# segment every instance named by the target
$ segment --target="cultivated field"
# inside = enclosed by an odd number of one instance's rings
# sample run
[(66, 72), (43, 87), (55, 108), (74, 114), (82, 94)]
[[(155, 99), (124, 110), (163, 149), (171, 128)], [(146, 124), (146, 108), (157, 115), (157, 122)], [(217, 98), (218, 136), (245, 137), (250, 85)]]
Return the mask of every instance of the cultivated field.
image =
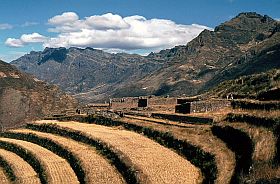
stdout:
[[(234, 107), (236, 109), (227, 109), (221, 112), (201, 113), (193, 114), (191, 120), (195, 117), (204, 118), (212, 118), (216, 121), (196, 122), (176, 121), (165, 119), (161, 119), (130, 113), (121, 118), (113, 119), (100, 116), (90, 116), (68, 117), (68, 121), (43, 120), (30, 123), (23, 128), (11, 130), (2, 133), (0, 139), (0, 177), (1, 183), (95, 183), (188, 183), (192, 184), (201, 183), (214, 183), (218, 184), (235, 183), (278, 183), (280, 178), (279, 139), (280, 126), (279, 119), (279, 110), (275, 109), (267, 111), (263, 110), (243, 109)], [(71, 121), (72, 117), (82, 122)]]

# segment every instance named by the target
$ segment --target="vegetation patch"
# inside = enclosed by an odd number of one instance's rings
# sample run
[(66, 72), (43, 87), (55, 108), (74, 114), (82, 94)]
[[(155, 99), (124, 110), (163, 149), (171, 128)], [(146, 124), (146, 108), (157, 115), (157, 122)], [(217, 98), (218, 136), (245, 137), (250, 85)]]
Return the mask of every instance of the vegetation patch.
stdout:
[(72, 152), (64, 148), (60, 145), (53, 141), (49, 139), (40, 137), (34, 134), (30, 133), (27, 134), (23, 133), (8, 132), (4, 132), (3, 134), (2, 132), (2, 137), (4, 137), (22, 140), (34, 143), (43, 147), (49, 150), (63, 158), (67, 160), (70, 165), (75, 173), (78, 179), (81, 184), (85, 184), (85, 172), (80, 162)]
[(257, 110), (264, 110), (268, 111), (272, 110), (276, 110), (280, 109), (280, 102), (278, 101), (261, 101), (243, 100), (234, 100), (231, 102), (231, 106), (235, 109), (240, 108), (240, 109)]
[(274, 129), (275, 127), (280, 125), (280, 118), (278, 117), (258, 117), (253, 115), (247, 114), (241, 114), (229, 113), (226, 118), (226, 121), (231, 122), (245, 122), (253, 125), (260, 126), (268, 128), (270, 128)]
[(117, 169), (122, 175), (128, 184), (132, 184), (139, 183), (137, 179), (137, 173), (126, 164), (118, 154), (105, 144), (99, 140), (95, 140), (83, 134), (82, 132), (60, 127), (54, 124), (39, 124), (41, 125), (33, 124), (27, 124), (26, 128), (43, 132), (51, 133), (70, 138), (77, 141), (93, 146), (102, 155), (108, 159)]
[(269, 129), (273, 132), (277, 139), (276, 148), (275, 162), (276, 166), (278, 164), (280, 164), (280, 118), (278, 117), (258, 117), (253, 115), (245, 114), (239, 114), (229, 113), (226, 118), (226, 121), (233, 122), (245, 122), (252, 125), (264, 127)]
[(158, 118), (167, 119), (172, 121), (176, 121), (184, 123), (190, 123), (205, 124), (209, 124), (213, 123), (213, 119), (211, 118), (194, 117), (190, 116), (183, 116), (171, 114), (154, 113), (152, 113), (151, 117)]
[(167, 132), (161, 132), (148, 127), (144, 127), (115, 120), (114, 120), (100, 116), (94, 116), (90, 115), (84, 119), (85, 122), (108, 126), (121, 126), (128, 130), (133, 131), (137, 133), (142, 134), (166, 147), (174, 149), (178, 153), (186, 157), (191, 163), (200, 168), (205, 178), (204, 179), (203, 183), (214, 183), (217, 176), (217, 169), (214, 156), (202, 150), (202, 149), (191, 144), (186, 141), (180, 140), (174, 137), (171, 133)]
[(15, 153), (21, 157), (28, 163), (32, 166), (36, 173), (38, 173), (40, 180), (42, 184), (46, 184), (48, 183), (47, 176), (46, 172), (44, 168), (41, 164), (39, 160), (37, 159), (35, 155), (33, 155), (30, 151), (26, 150), (23, 148), (15, 144), (6, 142), (4, 141), (0, 141), (0, 148), (10, 151)]
[(3, 168), (5, 173), (9, 179), (10, 181), (15, 182), (17, 178), (12, 168), (8, 162), (1, 156), (0, 157), (0, 167), (1, 167)]
[(273, 179), (269, 179), (271, 180), (263, 179), (259, 180), (255, 183), (258, 184), (279, 184), (280, 182), (280, 178), (277, 178)]
[(236, 165), (233, 177), (232, 178), (231, 183), (240, 183), (240, 176), (244, 174), (249, 174), (250, 167), (252, 163), (252, 157), (254, 149), (254, 144), (250, 138), (247, 134), (237, 129), (235, 129), (229, 126), (222, 127), (218, 126), (213, 126), (212, 129), (212, 133), (219, 138), (225, 142), (230, 149), (234, 152), (235, 152), (236, 158)]

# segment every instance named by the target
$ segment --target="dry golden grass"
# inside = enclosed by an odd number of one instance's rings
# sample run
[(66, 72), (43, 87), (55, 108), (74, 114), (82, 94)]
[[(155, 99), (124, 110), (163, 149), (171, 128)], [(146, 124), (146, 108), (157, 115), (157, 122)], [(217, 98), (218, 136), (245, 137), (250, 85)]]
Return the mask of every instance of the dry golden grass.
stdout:
[[(138, 174), (137, 176), (139, 180), (143, 183), (187, 183), (185, 184), (202, 183), (202, 178), (201, 173), (198, 168), (194, 166), (188, 161), (174, 152), (143, 136), (136, 133), (120, 129), (91, 124), (84, 124), (76, 122), (56, 122), (60, 127), (69, 128), (73, 130), (80, 131), (86, 135), (96, 140), (100, 140), (105, 143), (117, 152), (127, 163), (131, 163), (131, 167), (136, 170)], [(36, 123), (51, 123), (55, 121), (40, 121)]]
[(245, 176), (244, 175), (242, 179), (241, 177), (241, 181), (242, 181), (245, 183), (255, 183), (259, 180), (261, 179), (270, 180), (278, 178), (280, 178), (280, 168), (279, 166), (275, 168), (271, 167), (271, 164), (267, 163), (263, 164), (263, 163), (258, 165), (258, 164), (253, 166), (249, 175)]
[(157, 111), (157, 113), (174, 114), (178, 115), (179, 116), (187, 116), (196, 117), (213, 118), (216, 122), (220, 121), (225, 118), (228, 113), (232, 112), (232, 108), (230, 107), (226, 107), (219, 110), (215, 111), (213, 111), (197, 113), (184, 114), (180, 113), (175, 113), (174, 108), (173, 111)]
[(114, 167), (110, 165), (110, 163), (100, 155), (97, 152), (94, 148), (82, 143), (80, 143), (71, 139), (66, 138), (59, 136), (47, 133), (44, 133), (36, 131), (25, 129), (19, 129), (17, 130), (13, 130), (10, 132), (29, 134), (27, 133), (31, 133), (43, 138), (46, 138), (55, 142), (71, 152), (78, 158), (81, 163), (86, 175), (86, 181), (88, 184), (99, 183), (106, 184), (113, 183), (117, 184), (120, 183), (125, 183), (122, 177)]
[(259, 110), (245, 110), (239, 109), (235, 109), (231, 112), (238, 114), (247, 114), (252, 115), (258, 117), (264, 117), (273, 118), (280, 117), (280, 110), (265, 111)]
[(227, 125), (246, 133), (250, 138), (254, 144), (254, 151), (252, 157), (252, 164), (249, 175), (248, 175), (241, 177), (241, 181), (245, 183), (255, 183), (260, 179), (265, 179), (269, 180), (271, 179), (280, 178), (280, 167), (274, 167), (272, 166), (273, 160), (276, 154), (277, 149), (276, 146), (277, 139), (271, 130), (261, 127), (259, 127), (245, 123), (229, 123), (223, 122), (219, 124), (222, 125)]
[(254, 150), (252, 159), (256, 162), (269, 161), (273, 159), (276, 153), (276, 145), (277, 139), (273, 133), (273, 132), (265, 128), (260, 127), (256, 127), (256, 126), (244, 123), (233, 123), (227, 124), (229, 123), (222, 123), (237, 129), (238, 129), (246, 133), (254, 143)]
[[(227, 148), (226, 144), (219, 139), (212, 135), (210, 128), (210, 125), (198, 125), (186, 124), (170, 121), (163, 120), (152, 118), (141, 117), (137, 116), (133, 116), (133, 119), (129, 116), (126, 116), (120, 120), (127, 123), (135, 124), (141, 126), (148, 127), (164, 132), (170, 132), (176, 138), (187, 141), (194, 145), (196, 145), (203, 149), (203, 150), (212, 154), (216, 157), (215, 158), (218, 170), (218, 174), (217, 178), (215, 182), (218, 184), (222, 184), (229, 183), (233, 174), (235, 166), (235, 157), (233, 152)], [(164, 122), (166, 124), (160, 124)], [(159, 123), (155, 122), (161, 122)]]
[(29, 151), (34, 155), (35, 155), (40, 162), (43, 166), (47, 174), (47, 177), (48, 183), (53, 184), (58, 184), (56, 183), (65, 184), (77, 184), (79, 183), (77, 178), (74, 172), (68, 162), (50, 151), (35, 144), (28, 142), (20, 140), (5, 138), (0, 138), (0, 141), (6, 142), (10, 143), (15, 144)]
[(5, 149), (0, 149), (0, 156), (4, 159), (6, 160), (13, 170), (14, 173), (17, 178), (16, 183), (25, 184), (31, 184), (29, 183), (35, 184), (39, 184), (40, 182), (40, 180), (33, 168), (25, 161), (20, 157), (14, 153), (9, 151), (3, 150)]
[(10, 184), (11, 183), (5, 174), (4, 170), (5, 169), (0, 167), (0, 183), (3, 184)]

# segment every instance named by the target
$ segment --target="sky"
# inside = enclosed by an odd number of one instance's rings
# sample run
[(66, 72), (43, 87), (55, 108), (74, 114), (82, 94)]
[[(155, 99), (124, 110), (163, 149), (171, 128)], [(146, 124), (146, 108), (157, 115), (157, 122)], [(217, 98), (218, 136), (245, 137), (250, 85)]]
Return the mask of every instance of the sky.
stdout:
[(64, 0), (0, 0), (0, 59), (9, 62), (31, 51), (40, 51), (47, 47), (81, 47), (79, 48), (91, 47), (104, 50), (110, 52), (122, 52), (135, 53), (144, 55), (152, 52), (156, 52), (162, 49), (171, 48), (177, 45), (182, 45), (186, 44), (205, 29), (211, 30), (216, 26), (236, 16), (241, 12), (256, 12), (280, 20), (280, 0), (173, 0)]

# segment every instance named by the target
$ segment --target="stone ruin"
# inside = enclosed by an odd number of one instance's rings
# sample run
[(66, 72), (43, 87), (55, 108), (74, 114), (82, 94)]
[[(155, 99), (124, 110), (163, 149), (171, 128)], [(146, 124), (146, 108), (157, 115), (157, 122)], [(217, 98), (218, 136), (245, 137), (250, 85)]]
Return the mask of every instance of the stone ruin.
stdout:
[(164, 97), (146, 96), (142, 96), (138, 97), (130, 97), (116, 98), (110, 99), (110, 108), (115, 110), (126, 109), (148, 108), (150, 108), (154, 107), (154, 108), (158, 107), (165, 108), (165, 106), (173, 106), (173, 109), (176, 104), (176, 99), (178, 98), (170, 97)]
[(188, 114), (193, 113), (200, 113), (205, 112), (216, 111), (226, 107), (229, 107), (231, 104), (229, 100), (219, 99), (215, 99), (201, 100), (201, 101), (198, 99), (179, 99), (177, 100), (177, 104), (175, 107), (175, 112), (178, 113)]
[(110, 99), (109, 107), (113, 110), (125, 110), (125, 109), (129, 110), (133, 109), (140, 110), (144, 108), (149, 108), (149, 110), (170, 111), (170, 110), (174, 112), (174, 106), (176, 113), (181, 113), (186, 114), (203, 112), (216, 111), (226, 107), (230, 106), (230, 101), (221, 99), (211, 99), (201, 100), (200, 98), (196, 97), (177, 98), (173, 97), (165, 97), (145, 96), (139, 97), (130, 97), (116, 98)]

